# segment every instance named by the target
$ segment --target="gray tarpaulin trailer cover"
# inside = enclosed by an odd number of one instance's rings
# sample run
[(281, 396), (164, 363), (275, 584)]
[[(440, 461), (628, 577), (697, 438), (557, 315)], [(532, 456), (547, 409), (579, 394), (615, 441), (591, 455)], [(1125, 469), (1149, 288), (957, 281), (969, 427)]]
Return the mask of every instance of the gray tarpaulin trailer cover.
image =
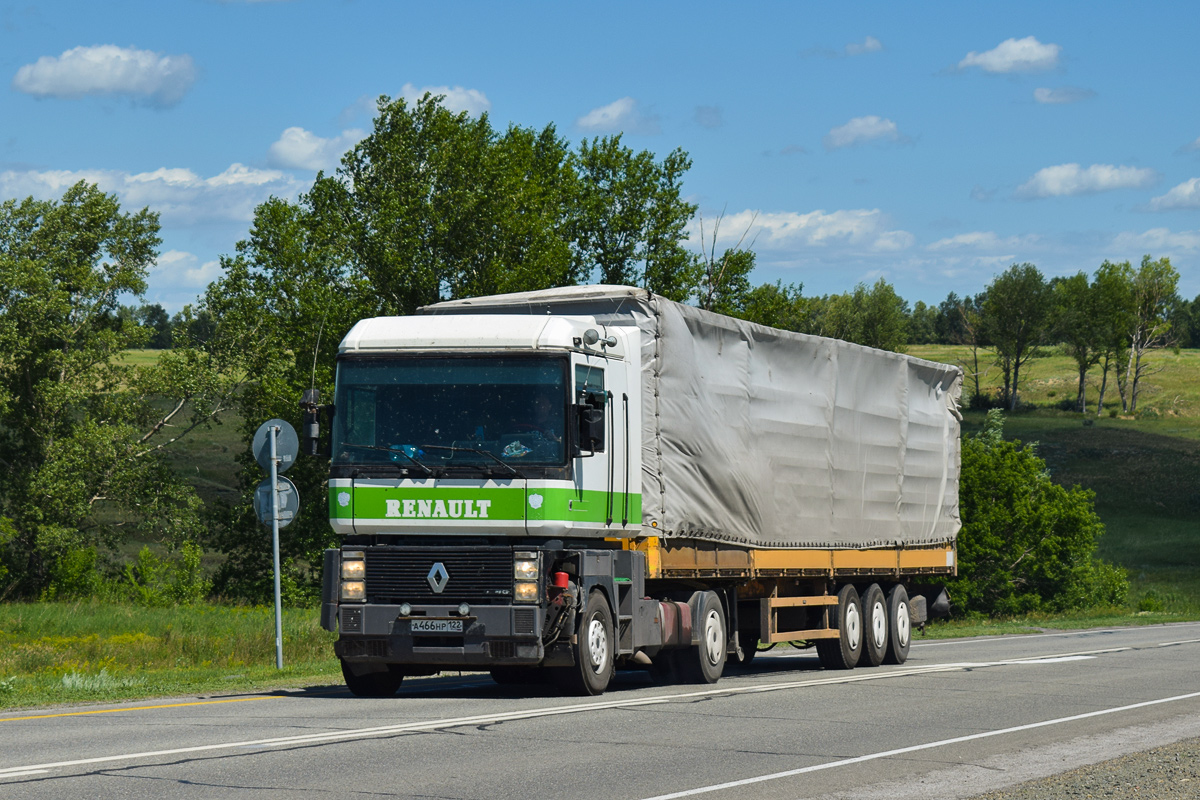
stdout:
[(683, 537), (763, 548), (836, 548), (907, 547), (953, 543), (961, 526), (958, 499), (961, 372), (960, 368), (836, 340), (770, 328), (683, 305), (641, 289), (617, 286), (581, 286), (445, 302), (420, 309), (425, 314), (547, 313), (593, 317), (601, 325), (635, 327), (641, 331), (642, 505), (645, 534)]

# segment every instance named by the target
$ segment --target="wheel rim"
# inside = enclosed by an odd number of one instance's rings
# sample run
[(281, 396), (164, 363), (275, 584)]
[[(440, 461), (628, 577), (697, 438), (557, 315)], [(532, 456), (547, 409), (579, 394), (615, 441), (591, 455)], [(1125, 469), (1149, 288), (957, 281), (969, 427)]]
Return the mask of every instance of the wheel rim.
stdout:
[(861, 626), (860, 611), (857, 604), (849, 604), (846, 610), (844, 623), (847, 643), (851, 650), (856, 650), (860, 647), (861, 641)]
[(882, 602), (878, 601), (873, 605), (872, 612), (872, 632), (875, 648), (882, 649), (886, 644), (887, 631), (886, 616), (886, 610)]
[(705, 619), (704, 634), (705, 652), (709, 665), (717, 665), (720, 661), (724, 647), (722, 626), (719, 614), (714, 610), (710, 610)]
[(589, 622), (587, 637), (591, 667), (598, 674), (603, 673), (607, 666), (608, 658), (607, 638), (604, 624), (600, 619), (594, 618)]
[(897, 616), (895, 622), (895, 631), (898, 644), (903, 648), (908, 646), (910, 634), (910, 620), (908, 604), (903, 602), (898, 604), (897, 609)]

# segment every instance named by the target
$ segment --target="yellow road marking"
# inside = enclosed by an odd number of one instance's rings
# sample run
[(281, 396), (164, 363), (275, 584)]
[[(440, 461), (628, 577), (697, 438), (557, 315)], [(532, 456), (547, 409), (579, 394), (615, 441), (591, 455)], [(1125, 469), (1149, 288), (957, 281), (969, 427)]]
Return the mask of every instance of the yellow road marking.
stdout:
[(108, 709), (74, 712), (5, 718), (0, 718), (0, 722), (5, 722), (100, 714), (172, 708), (216, 704), (243, 702), (271, 699), (282, 699), (277, 696), (262, 696), (258, 697), (237, 698), (209, 701), (199, 701), (184, 703), (169, 704), (150, 706)]

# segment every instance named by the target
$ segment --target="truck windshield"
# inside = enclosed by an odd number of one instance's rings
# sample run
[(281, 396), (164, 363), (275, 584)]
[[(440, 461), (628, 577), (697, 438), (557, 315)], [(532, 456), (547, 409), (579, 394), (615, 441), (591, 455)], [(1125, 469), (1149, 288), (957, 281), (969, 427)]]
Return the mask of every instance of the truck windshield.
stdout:
[(333, 461), (335, 465), (395, 464), (407, 468), (442, 471), (457, 466), (504, 470), (508, 464), (514, 471), (524, 466), (563, 466), (566, 462), (565, 432), (567, 395), (566, 360), (543, 357), (414, 357), (342, 359), (338, 365), (333, 432)]

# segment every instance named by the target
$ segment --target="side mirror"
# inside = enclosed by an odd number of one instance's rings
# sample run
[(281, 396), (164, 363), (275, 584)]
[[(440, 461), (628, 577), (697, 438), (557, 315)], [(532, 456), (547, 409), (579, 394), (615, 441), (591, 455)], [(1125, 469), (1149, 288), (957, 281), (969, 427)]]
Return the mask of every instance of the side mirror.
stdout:
[(576, 454), (604, 452), (605, 446), (605, 407), (606, 393), (599, 391), (589, 391), (582, 394), (582, 402), (575, 406), (575, 416), (577, 423), (577, 438)]

